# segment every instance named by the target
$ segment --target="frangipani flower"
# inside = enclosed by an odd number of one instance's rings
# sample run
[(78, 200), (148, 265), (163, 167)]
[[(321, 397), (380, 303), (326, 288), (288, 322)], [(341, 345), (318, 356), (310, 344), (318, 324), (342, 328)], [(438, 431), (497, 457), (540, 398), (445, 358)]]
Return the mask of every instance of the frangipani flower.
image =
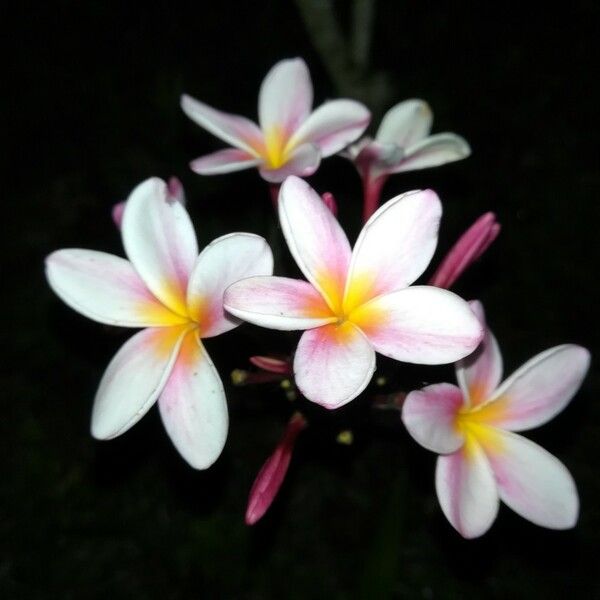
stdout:
[(252, 486), (249, 496), (245, 519), (246, 525), (252, 525), (262, 518), (269, 508), (280, 490), (288, 470), (293, 450), (299, 433), (307, 426), (307, 422), (301, 413), (297, 412), (291, 418), (282, 437), (273, 452), (262, 466)]
[(466, 269), (478, 259), (487, 249), (499, 234), (501, 226), (497, 221), (494, 213), (488, 212), (480, 217), (464, 232), (447, 254), (429, 281), (430, 285), (449, 289)]
[[(576, 345), (567, 344), (548, 349), (531, 359), (502, 383), (502, 358), (495, 337), (488, 329), (481, 345), (474, 354), (457, 364), (456, 371), (460, 387), (445, 383), (431, 385), (409, 394), (403, 406), (402, 419), (412, 437), (425, 448), (441, 454), (437, 462), (435, 479), (437, 495), (445, 516), (464, 538), (478, 537), (485, 533), (496, 519), (500, 499), (521, 516), (538, 525), (554, 529), (573, 528), (578, 516), (578, 497), (574, 481), (564, 465), (541, 447), (516, 433), (544, 424), (565, 408), (578, 389), (589, 367), (590, 355), (586, 349)], [(484, 323), (483, 310), (479, 302), (472, 302), (473, 309)]]
[(221, 380), (201, 341), (235, 328), (240, 323), (223, 312), (222, 299), (224, 289), (239, 278), (272, 273), (273, 256), (265, 240), (249, 233), (234, 233), (216, 239), (198, 255), (196, 236), (190, 219), (183, 205), (170, 197), (166, 184), (161, 179), (153, 178), (138, 185), (127, 200), (121, 229), (124, 247), (129, 260), (101, 252), (79, 249), (65, 249), (54, 252), (46, 259), (46, 274), (51, 287), (64, 302), (80, 313), (98, 322), (123, 327), (145, 328), (127, 341), (112, 360), (102, 378), (94, 403), (91, 427), (92, 435), (98, 439), (111, 439), (127, 431), (158, 401), (161, 416), (168, 434), (183, 458), (192, 466), (199, 469), (207, 468), (219, 457), (226, 439), (228, 426), (227, 404)]
[(204, 128), (233, 147), (194, 160), (190, 166), (197, 173), (203, 175), (223, 174), (256, 166), (265, 180), (272, 183), (280, 183), (289, 175), (308, 176), (315, 172), (321, 160), (338, 152), (361, 135), (369, 123), (370, 114), (366, 107), (356, 101), (345, 99), (328, 101), (312, 112), (313, 90), (307, 66), (301, 58), (279, 61), (268, 73), (261, 85), (258, 104), (259, 126), (247, 118), (218, 111), (186, 95), (182, 96), (181, 105), (187, 116)]
[(290, 177), (282, 184), (279, 201), (279, 216), (283, 232), (292, 255), (308, 281), (279, 277), (252, 277), (233, 284), (225, 293), (224, 302), (226, 310), (246, 321), (269, 328), (285, 330), (307, 330), (301, 337), (294, 359), (295, 382), (306, 398), (333, 410), (356, 397), (369, 383), (375, 368), (375, 351), (401, 361), (426, 364), (436, 364), (452, 362), (469, 354), (475, 349), (482, 336), (482, 328), (466, 302), (449, 291), (429, 286), (409, 286), (426, 268), (435, 249), (441, 210), (440, 201), (433, 191), (409, 192), (390, 201), (371, 218), (362, 231), (353, 251), (340, 225), (322, 200), (307, 183), (297, 177)]
[(364, 220), (366, 221), (377, 208), (382, 187), (390, 174), (438, 166), (468, 157), (471, 152), (468, 143), (461, 137), (452, 133), (441, 133), (429, 136), (434, 115), (427, 103), (421, 100), (413, 99), (401, 102), (390, 109), (383, 118), (374, 140), (366, 137), (348, 148), (344, 154), (348, 158), (353, 161), (363, 181), (365, 197)]

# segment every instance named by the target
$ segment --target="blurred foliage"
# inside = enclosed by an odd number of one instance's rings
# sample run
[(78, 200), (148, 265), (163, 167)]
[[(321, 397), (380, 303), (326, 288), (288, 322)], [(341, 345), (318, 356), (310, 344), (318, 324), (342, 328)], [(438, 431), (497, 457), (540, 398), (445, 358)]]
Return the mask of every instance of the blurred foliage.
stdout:
[[(183, 90), (221, 109), (254, 117), (258, 85), (268, 69), (280, 58), (302, 55), (310, 66), (317, 102), (338, 94), (327, 57), (321, 58), (294, 2), (155, 4), (59, 1), (13, 7), (19, 12), (4, 27), (12, 49), (3, 93), (8, 184), (2, 241), (6, 359), (3, 363), (4, 410), (0, 425), (1, 452), (0, 593), (2, 598), (413, 598), (600, 597), (597, 579), (600, 492), (595, 461), (600, 448), (599, 376), (593, 369), (579, 395), (561, 417), (530, 436), (563, 460), (577, 479), (582, 500), (581, 523), (570, 533), (540, 530), (503, 508), (492, 531), (481, 540), (464, 542), (444, 520), (433, 493), (434, 458), (407, 437), (393, 411), (373, 415), (366, 401), (332, 414), (308, 406), (312, 426), (301, 436), (283, 492), (265, 519), (250, 530), (242, 521), (251, 480), (281, 434), (292, 407), (278, 386), (228, 388), (232, 426), (224, 456), (207, 472), (194, 472), (174, 452), (154, 410), (122, 438), (100, 444), (88, 434), (91, 400), (104, 367), (128, 334), (86, 321), (51, 295), (43, 276), (43, 257), (55, 248), (79, 246), (121, 253), (119, 237), (110, 220), (110, 207), (145, 177), (177, 175), (183, 180), (201, 244), (229, 231), (248, 230), (268, 236), (280, 253), (279, 272), (295, 272), (273, 218), (266, 186), (253, 172), (201, 179), (188, 170), (187, 161), (222, 145), (183, 116), (177, 101)], [(598, 349), (597, 223), (600, 182), (595, 121), (599, 98), (589, 79), (597, 69), (598, 4), (577, 0), (555, 13), (520, 4), (518, 10), (495, 5), (492, 20), (483, 6), (386, 1), (375, 6), (368, 74), (382, 74), (395, 95), (388, 102), (422, 96), (435, 110), (435, 131), (456, 131), (470, 141), (475, 154), (465, 162), (391, 178), (383, 197), (418, 187), (433, 187), (445, 202), (438, 259), (463, 229), (485, 210), (495, 210), (504, 228), (493, 249), (458, 285), (459, 294), (483, 299), (510, 371), (545, 347), (570, 341)], [(288, 351), (296, 337), (246, 326), (206, 344), (226, 383), (231, 369), (246, 368), (249, 354)], [(333, 191), (352, 238), (359, 229), (360, 185), (350, 163), (332, 157), (310, 181), (320, 191)], [(452, 378), (451, 368), (414, 368), (380, 360), (388, 392)], [(346, 40), (355, 26), (351, 2), (330, 4)], [(353, 445), (339, 445), (335, 439), (341, 429), (353, 430)]]

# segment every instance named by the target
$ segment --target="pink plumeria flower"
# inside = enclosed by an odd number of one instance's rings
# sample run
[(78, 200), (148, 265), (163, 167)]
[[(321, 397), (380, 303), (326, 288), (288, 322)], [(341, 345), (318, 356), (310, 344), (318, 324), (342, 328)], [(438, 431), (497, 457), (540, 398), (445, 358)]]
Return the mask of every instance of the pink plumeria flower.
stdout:
[[(514, 432), (527, 430), (544, 424), (565, 408), (580, 386), (589, 366), (590, 354), (584, 347), (568, 344), (553, 347), (532, 358), (502, 383), (502, 359), (497, 341), (488, 329), (481, 345), (473, 355), (457, 364), (456, 373), (460, 387), (445, 383), (431, 385), (409, 394), (403, 406), (402, 419), (412, 437), (425, 448), (441, 454), (437, 462), (435, 480), (437, 495), (444, 514), (456, 530), (466, 538), (479, 537), (489, 529), (496, 517), (500, 499), (517, 513), (535, 524), (552, 529), (572, 528), (577, 520), (579, 503), (575, 484), (569, 472), (560, 461), (536, 444)], [(473, 301), (472, 308), (483, 322), (484, 316), (481, 304)]]
[(295, 382), (305, 397), (330, 409), (336, 408), (352, 400), (366, 388), (375, 369), (375, 351), (401, 361), (426, 364), (452, 363), (475, 350), (483, 333), (481, 325), (465, 301), (449, 291), (429, 286), (409, 286), (426, 268), (435, 249), (442, 204), (433, 191), (410, 192), (392, 199), (371, 218), (362, 231), (353, 251), (337, 220), (314, 190), (300, 178), (290, 177), (282, 184), (279, 201), (279, 216), (282, 229), (291, 253), (308, 281), (279, 277), (252, 277), (234, 284), (225, 292), (225, 309), (239, 318), (264, 327), (283, 330), (307, 330), (301, 337), (294, 359)]
[(292, 416), (282, 437), (278, 443), (274, 452), (266, 461), (259, 472), (252, 486), (249, 496), (245, 519), (246, 525), (253, 525), (264, 516), (279, 492), (288, 470), (293, 450), (299, 433), (306, 427), (307, 423), (302, 414), (297, 412)]
[(261, 85), (258, 103), (259, 126), (247, 118), (218, 111), (186, 95), (182, 97), (181, 104), (183, 111), (196, 123), (233, 147), (194, 160), (191, 164), (191, 169), (203, 176), (232, 172), (256, 166), (265, 180), (272, 183), (280, 183), (289, 175), (309, 176), (317, 170), (321, 159), (335, 154), (361, 135), (369, 123), (370, 114), (366, 107), (356, 101), (345, 99), (328, 101), (312, 112), (313, 90), (309, 72), (303, 59), (298, 58), (279, 61), (268, 73)]
[[(179, 201), (184, 207), (186, 204), (186, 200), (183, 186), (180, 180), (176, 177), (171, 177), (167, 183), (167, 190), (169, 199)], [(125, 209), (126, 201), (122, 201), (112, 206), (111, 215), (116, 226), (120, 229), (121, 227), (123, 215)]]
[(152, 178), (138, 185), (127, 200), (121, 230), (124, 247), (129, 260), (101, 252), (79, 249), (65, 249), (54, 252), (46, 260), (47, 278), (53, 290), (70, 307), (96, 321), (115, 326), (145, 328), (127, 341), (112, 360), (103, 376), (94, 401), (91, 427), (92, 435), (98, 439), (111, 439), (125, 432), (139, 420), (157, 400), (164, 425), (176, 448), (191, 466), (200, 469), (208, 468), (220, 455), (226, 439), (228, 427), (227, 405), (221, 380), (201, 341), (235, 328), (240, 323), (224, 313), (222, 303), (223, 290), (239, 278), (272, 273), (272, 253), (264, 239), (248, 233), (236, 233), (217, 238), (198, 255), (197, 240), (191, 221), (183, 205), (171, 198), (166, 184), (158, 178)]
[(499, 234), (501, 227), (497, 221), (494, 213), (488, 212), (477, 219), (461, 236), (447, 254), (429, 281), (430, 285), (449, 289), (469, 266), (479, 259)]
[(363, 181), (365, 197), (364, 220), (368, 219), (377, 208), (382, 187), (389, 176), (396, 173), (438, 166), (468, 157), (471, 152), (468, 143), (461, 137), (453, 133), (442, 133), (430, 135), (433, 118), (432, 111), (426, 102), (416, 99), (401, 102), (389, 110), (384, 117), (374, 139), (366, 137), (348, 148), (344, 155), (353, 161)]

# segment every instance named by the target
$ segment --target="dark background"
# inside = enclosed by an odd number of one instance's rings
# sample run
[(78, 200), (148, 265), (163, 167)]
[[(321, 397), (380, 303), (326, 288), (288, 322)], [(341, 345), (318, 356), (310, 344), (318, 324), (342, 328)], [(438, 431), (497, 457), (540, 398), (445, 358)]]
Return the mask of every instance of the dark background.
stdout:
[[(442, 198), (445, 212), (436, 263), (458, 234), (483, 211), (495, 210), (504, 229), (490, 252), (456, 287), (461, 296), (482, 298), (504, 353), (507, 373), (544, 348), (569, 341), (597, 348), (599, 175), (598, 166), (598, 3), (584, 0), (563, 4), (558, 12), (522, 2), (489, 14), (474, 3), (378, 2), (368, 72), (340, 79), (327, 69), (345, 62), (337, 51), (325, 56), (316, 48), (329, 41), (311, 38), (294, 2), (145, 3), (63, 2), (24, 4), (2, 27), (11, 47), (3, 88), (5, 148), (3, 251), (4, 346), (1, 439), (0, 595), (4, 598), (416, 598), (599, 597), (597, 562), (600, 526), (598, 462), (600, 424), (599, 381), (594, 365), (573, 404), (552, 423), (528, 435), (563, 460), (578, 482), (582, 508), (578, 526), (570, 532), (551, 532), (533, 526), (503, 507), (493, 529), (481, 540), (464, 541), (443, 519), (433, 491), (434, 456), (417, 446), (402, 429), (395, 413), (373, 413), (367, 398), (334, 415), (313, 408), (311, 426), (300, 439), (283, 492), (266, 518), (252, 529), (242, 523), (247, 494), (255, 474), (280, 435), (292, 407), (278, 387), (228, 388), (232, 429), (223, 455), (208, 472), (195, 472), (180, 459), (164, 433), (155, 409), (120, 439), (99, 444), (88, 435), (91, 404), (102, 370), (130, 332), (102, 327), (70, 311), (50, 291), (43, 277), (43, 257), (56, 248), (77, 246), (122, 253), (119, 236), (110, 219), (110, 208), (149, 175), (181, 177), (201, 244), (230, 231), (247, 230), (269, 236), (289, 264), (274, 222), (266, 186), (254, 172), (202, 178), (187, 169), (189, 160), (224, 145), (184, 117), (177, 102), (183, 90), (221, 109), (255, 118), (258, 87), (267, 70), (282, 57), (304, 56), (312, 73), (316, 102), (343, 94), (373, 99), (376, 126), (384, 109), (405, 98), (420, 97), (430, 102), (435, 114), (434, 131), (456, 131), (471, 143), (474, 156), (457, 164), (392, 177), (383, 197), (418, 187), (433, 187)], [(227, 385), (232, 368), (247, 368), (248, 354), (288, 350), (295, 337), (246, 326), (206, 344)], [(310, 181), (318, 190), (336, 193), (342, 220), (355, 236), (360, 214), (360, 184), (351, 164), (331, 157)], [(408, 390), (426, 381), (453, 381), (451, 368), (416, 369), (379, 361), (390, 382), (382, 391)], [(333, 6), (344, 33), (352, 27), (348, 3)], [(347, 425), (356, 433), (353, 446), (337, 445), (335, 435)]]

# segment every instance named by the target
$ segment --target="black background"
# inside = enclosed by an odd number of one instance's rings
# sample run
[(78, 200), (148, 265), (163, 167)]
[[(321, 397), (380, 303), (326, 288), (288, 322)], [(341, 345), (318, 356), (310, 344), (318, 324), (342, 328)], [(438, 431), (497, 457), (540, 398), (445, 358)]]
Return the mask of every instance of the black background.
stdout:
[[(599, 597), (597, 563), (600, 523), (598, 376), (593, 367), (573, 404), (552, 423), (528, 435), (565, 461), (578, 483), (582, 506), (578, 527), (568, 532), (551, 532), (532, 526), (503, 507), (493, 529), (481, 540), (464, 542), (444, 520), (433, 492), (434, 457), (408, 438), (394, 413), (372, 414), (368, 398), (334, 415), (312, 408), (313, 426), (301, 437), (283, 493), (264, 520), (252, 529), (242, 524), (247, 494), (255, 474), (277, 440), (292, 408), (278, 388), (228, 388), (232, 429), (223, 455), (209, 471), (196, 473), (175, 454), (154, 410), (124, 436), (111, 442), (94, 442), (88, 432), (91, 401), (104, 367), (129, 333), (92, 323), (69, 310), (49, 290), (43, 276), (43, 256), (58, 248), (80, 246), (121, 254), (119, 236), (110, 219), (110, 207), (149, 175), (181, 177), (201, 245), (224, 233), (242, 229), (270, 236), (282, 258), (280, 268), (294, 274), (274, 222), (266, 187), (255, 172), (200, 178), (187, 169), (188, 160), (224, 146), (183, 116), (177, 99), (185, 91), (221, 109), (255, 118), (258, 87), (267, 70), (283, 57), (303, 56), (312, 72), (316, 102), (342, 94), (310, 37), (295, 2), (146, 3), (62, 2), (23, 4), (2, 26), (10, 46), (3, 88), (6, 171), (4, 177), (3, 261), (4, 335), (0, 545), (0, 592), (4, 598), (352, 598)], [(359, 98), (382, 76), (390, 85), (375, 105), (374, 126), (389, 106), (410, 96), (427, 99), (435, 113), (434, 131), (460, 132), (472, 145), (473, 157), (455, 164), (392, 177), (383, 198), (417, 187), (433, 187), (443, 200), (445, 211), (436, 261), (469, 223), (486, 210), (495, 210), (504, 229), (491, 250), (455, 288), (463, 297), (482, 299), (503, 350), (507, 373), (544, 348), (568, 341), (597, 348), (599, 176), (597, 110), (598, 3), (573, 0), (556, 11), (523, 2), (502, 8), (486, 3), (389, 2), (377, 3), (369, 74), (353, 82)], [(246, 366), (249, 354), (288, 350), (296, 337), (246, 326), (206, 344), (227, 385), (231, 369)], [(333, 191), (352, 238), (359, 229), (360, 181), (349, 162), (332, 157), (310, 181), (320, 191)], [(453, 381), (451, 368), (416, 369), (379, 361), (390, 382), (382, 391), (407, 390), (425, 381)], [(347, 2), (333, 5), (345, 34), (352, 23)], [(335, 435), (346, 426), (354, 428), (355, 444), (337, 445)]]

